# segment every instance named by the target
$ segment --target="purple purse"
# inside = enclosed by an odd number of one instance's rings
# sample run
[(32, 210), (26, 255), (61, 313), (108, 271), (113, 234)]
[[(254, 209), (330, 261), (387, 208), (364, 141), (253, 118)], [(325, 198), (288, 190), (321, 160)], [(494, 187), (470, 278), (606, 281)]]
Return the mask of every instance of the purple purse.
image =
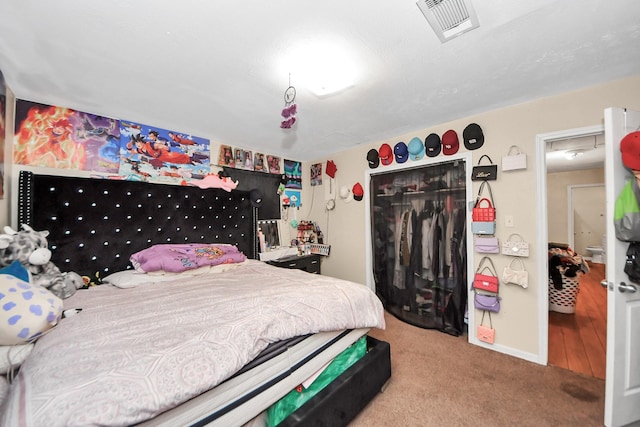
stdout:
[(474, 307), (479, 310), (488, 311), (498, 313), (500, 310), (500, 302), (501, 298), (497, 295), (491, 295), (474, 292)]

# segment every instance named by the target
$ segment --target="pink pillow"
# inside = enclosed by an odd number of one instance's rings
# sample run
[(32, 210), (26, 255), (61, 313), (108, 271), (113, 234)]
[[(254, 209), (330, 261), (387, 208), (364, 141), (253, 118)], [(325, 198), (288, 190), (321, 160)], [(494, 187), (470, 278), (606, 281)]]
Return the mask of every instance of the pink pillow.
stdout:
[(246, 260), (246, 256), (238, 250), (236, 246), (228, 244), (163, 244), (155, 245), (134, 254), (130, 257), (130, 261), (136, 270), (142, 272), (149, 272), (161, 270), (171, 272), (180, 272), (197, 268), (204, 266), (213, 266), (222, 264), (237, 263), (242, 262)]

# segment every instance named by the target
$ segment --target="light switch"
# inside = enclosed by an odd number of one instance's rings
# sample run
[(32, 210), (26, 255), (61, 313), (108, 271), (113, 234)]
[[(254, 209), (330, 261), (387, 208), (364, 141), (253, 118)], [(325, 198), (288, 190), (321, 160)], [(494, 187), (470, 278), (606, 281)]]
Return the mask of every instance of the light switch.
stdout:
[(505, 227), (514, 227), (514, 217), (511, 215), (505, 215), (504, 219), (505, 223)]

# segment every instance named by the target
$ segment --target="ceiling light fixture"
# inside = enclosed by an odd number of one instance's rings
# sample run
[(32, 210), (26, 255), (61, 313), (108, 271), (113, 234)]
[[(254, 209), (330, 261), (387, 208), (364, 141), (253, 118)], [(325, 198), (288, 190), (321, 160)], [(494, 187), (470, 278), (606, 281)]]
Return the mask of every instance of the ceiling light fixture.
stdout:
[(318, 97), (323, 97), (343, 91), (348, 88), (354, 86), (357, 74), (352, 55), (348, 54), (340, 42), (317, 42), (306, 40), (298, 49), (291, 53), (288, 69), (295, 73), (298, 84), (307, 88)]
[(574, 150), (569, 150), (565, 152), (565, 158), (568, 160), (572, 160), (581, 155), (585, 153), (585, 150), (581, 149), (578, 149)]
[(420, 0), (416, 3), (442, 43), (444, 43), (462, 34), (478, 27), (479, 23), (475, 10), (470, 0)]

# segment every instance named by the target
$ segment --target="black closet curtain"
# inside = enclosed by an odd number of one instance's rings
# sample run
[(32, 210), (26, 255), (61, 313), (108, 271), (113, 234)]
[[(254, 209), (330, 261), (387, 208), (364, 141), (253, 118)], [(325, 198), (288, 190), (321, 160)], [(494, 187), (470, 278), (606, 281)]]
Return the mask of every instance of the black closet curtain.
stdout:
[(466, 235), (466, 186), (465, 161), (458, 160), (409, 169), (371, 175), (371, 208), (373, 268), (377, 294), (382, 300), (386, 310), (405, 322), (424, 328), (438, 329), (456, 336), (462, 333), (467, 302)]

